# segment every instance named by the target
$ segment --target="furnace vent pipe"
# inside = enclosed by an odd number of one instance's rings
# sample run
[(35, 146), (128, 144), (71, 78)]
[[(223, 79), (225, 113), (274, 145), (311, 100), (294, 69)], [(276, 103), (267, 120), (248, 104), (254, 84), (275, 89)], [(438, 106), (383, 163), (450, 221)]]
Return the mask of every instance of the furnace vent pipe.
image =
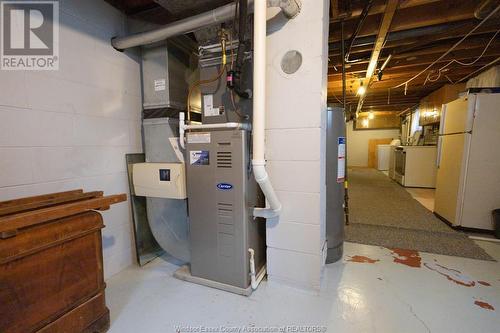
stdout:
[[(212, 25), (233, 19), (235, 10), (235, 2), (203, 13), (174, 22), (157, 29), (121, 37), (115, 37), (111, 39), (111, 43), (114, 48), (120, 51), (133, 47), (145, 45), (161, 41), (173, 37), (191, 32)], [(293, 18), (300, 12), (301, 4), (300, 0), (268, 0), (269, 7), (280, 7), (284, 14), (288, 18)], [(250, 6), (255, 0), (248, 0)], [(265, 4), (267, 0), (263, 0)]]
[(255, 178), (265, 196), (269, 206), (268, 208), (254, 208), (253, 216), (257, 217), (272, 218), (279, 215), (282, 207), (272, 185), (265, 167), (266, 163), (265, 158), (265, 129), (266, 85), (266, 27), (267, 29), (266, 15), (267, 7), (266, 0), (254, 0), (254, 44), (253, 89), (253, 154), (252, 165)]

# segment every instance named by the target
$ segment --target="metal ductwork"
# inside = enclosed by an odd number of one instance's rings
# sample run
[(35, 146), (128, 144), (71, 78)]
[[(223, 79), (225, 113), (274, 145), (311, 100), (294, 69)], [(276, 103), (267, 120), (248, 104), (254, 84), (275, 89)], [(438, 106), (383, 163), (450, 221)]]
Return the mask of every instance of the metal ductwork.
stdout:
[[(180, 20), (151, 31), (143, 32), (121, 37), (115, 37), (111, 39), (111, 43), (114, 48), (120, 51), (130, 48), (149, 44), (157, 42), (176, 36), (192, 32), (196, 30), (232, 19), (234, 16), (236, 4), (232, 3), (204, 13)], [(301, 10), (301, 0), (268, 0), (268, 7), (280, 7), (284, 15), (288, 18), (294, 18)], [(248, 0), (249, 6), (253, 4), (253, 0)], [(249, 7), (251, 13), (253, 8)]]
[(223, 6), (207, 12), (174, 22), (158, 29), (122, 37), (116, 37), (112, 38), (111, 43), (114, 48), (120, 51), (129, 48), (154, 43), (179, 35), (188, 33), (198, 29), (229, 20), (233, 18), (236, 4), (232, 3), (231, 4)]

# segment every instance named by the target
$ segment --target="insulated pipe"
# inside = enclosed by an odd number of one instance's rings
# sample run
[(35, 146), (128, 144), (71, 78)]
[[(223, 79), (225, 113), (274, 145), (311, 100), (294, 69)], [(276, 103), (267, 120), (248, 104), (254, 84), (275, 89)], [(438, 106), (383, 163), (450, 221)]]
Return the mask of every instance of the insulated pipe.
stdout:
[(266, 13), (267, 9), (266, 0), (254, 0), (254, 55), (253, 78), (253, 156), (252, 163), (254, 176), (265, 196), (269, 204), (269, 208), (254, 208), (253, 217), (258, 217), (271, 218), (279, 215), (281, 210), (281, 204), (273, 188), (268, 176), (265, 166), (265, 121), (266, 87)]
[(114, 48), (118, 50), (122, 50), (133, 47), (149, 44), (167, 39), (168, 38), (194, 31), (201, 28), (232, 19), (234, 15), (235, 5), (236, 4), (232, 3), (182, 20), (173, 22), (158, 29), (122, 37), (116, 37), (112, 38), (111, 43)]
[[(171, 37), (184, 34), (218, 23), (233, 19), (235, 10), (235, 2), (203, 13), (174, 22), (157, 29), (121, 37), (115, 37), (111, 39), (112, 46), (116, 49), (122, 51), (128, 48), (145, 45), (164, 40)], [(294, 18), (301, 10), (301, 0), (268, 0), (271, 7), (280, 7), (287, 18)], [(248, 0), (249, 7), (253, 2), (253, 0)]]

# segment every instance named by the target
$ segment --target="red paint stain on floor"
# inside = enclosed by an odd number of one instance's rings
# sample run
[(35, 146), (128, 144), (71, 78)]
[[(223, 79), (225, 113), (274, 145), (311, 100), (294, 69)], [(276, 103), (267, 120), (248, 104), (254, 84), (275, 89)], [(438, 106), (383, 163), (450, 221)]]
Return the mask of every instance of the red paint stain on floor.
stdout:
[(397, 248), (393, 248), (389, 250), (391, 250), (393, 255), (394, 261), (394, 262), (406, 265), (410, 267), (419, 268), (421, 267), (421, 258), (419, 252), (415, 250), (401, 249)]
[(424, 266), (429, 269), (436, 272), (441, 275), (446, 277), (448, 280), (453, 282), (459, 285), (467, 287), (471, 287), (475, 286), (475, 281), (473, 281), (468, 278), (460, 273), (460, 271), (453, 269), (437, 264), (429, 263), (431, 264), (424, 263)]
[(359, 263), (368, 263), (372, 264), (381, 260), (376, 259), (372, 259), (368, 257), (364, 256), (356, 255), (354, 256), (353, 256), (349, 259), (347, 261)]
[(483, 281), (477, 281), (478, 283), (484, 286), (491, 286), (491, 284), (487, 282)]
[(477, 301), (477, 300), (473, 303), (476, 305), (484, 309), (490, 310), (493, 311), (496, 309), (493, 306), (486, 302), (481, 301)]

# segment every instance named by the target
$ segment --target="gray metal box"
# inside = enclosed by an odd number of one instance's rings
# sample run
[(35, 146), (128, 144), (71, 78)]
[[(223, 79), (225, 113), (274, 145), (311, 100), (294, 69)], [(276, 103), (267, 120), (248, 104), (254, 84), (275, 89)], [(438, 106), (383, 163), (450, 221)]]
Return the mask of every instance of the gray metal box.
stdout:
[(186, 106), (189, 84), (188, 80), (191, 72), (190, 59), (192, 52), (189, 45), (184, 45), (178, 41), (168, 40), (165, 44), (142, 48), (142, 73), (143, 95), (143, 109), (170, 108), (181, 110), (185, 110)]
[(223, 130), (207, 132), (193, 132), (187, 134), (187, 188), (189, 203), (191, 258), (191, 275), (246, 289), (250, 285), (248, 248), (254, 248), (256, 269), (257, 273), (265, 263), (265, 221), (258, 219), (254, 220), (251, 214), (254, 206), (263, 207), (264, 199), (251, 172), (249, 156), (250, 138), (245, 130)]
[[(233, 122), (251, 122), (251, 117), (253, 105), (251, 97), (250, 99), (240, 98), (237, 94), (231, 91), (226, 85), (226, 78), (224, 73), (221, 79), (211, 83), (200, 86), (201, 98), (202, 122), (206, 124)], [(204, 60), (200, 60), (200, 80), (207, 80), (216, 77), (220, 70), (220, 63), (215, 63)], [(247, 59), (243, 64), (242, 85), (243, 90), (247, 89), (251, 90), (253, 85), (252, 74), (253, 67), (251, 59)], [(236, 107), (237, 112), (233, 112)]]
[[(187, 200), (183, 199), (171, 199), (151, 197), (146, 198), (147, 203), (146, 207), (149, 224), (152, 232), (155, 238), (162, 248), (171, 255), (176, 258), (186, 262), (190, 261), (189, 226), (187, 215)], [(156, 118), (143, 120), (145, 151), (145, 161), (154, 163), (183, 162), (183, 157), (176, 145), (179, 135), (178, 126), (178, 120), (170, 118)]]

